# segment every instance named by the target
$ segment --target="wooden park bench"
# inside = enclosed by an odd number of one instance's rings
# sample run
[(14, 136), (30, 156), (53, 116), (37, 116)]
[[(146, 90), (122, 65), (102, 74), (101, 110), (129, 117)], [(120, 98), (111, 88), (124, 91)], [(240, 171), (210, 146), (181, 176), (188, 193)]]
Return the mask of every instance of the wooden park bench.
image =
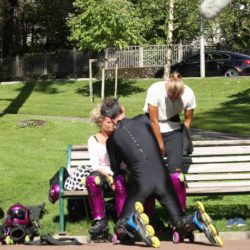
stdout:
[[(241, 140), (228, 140), (194, 141), (194, 150), (192, 154), (187, 157), (184, 157), (184, 173), (186, 174), (187, 188), (187, 195), (216, 195), (220, 194), (227, 195), (250, 193), (250, 140), (243, 139)], [(90, 164), (88, 152), (86, 145), (68, 145), (67, 154), (67, 165), (66, 167), (69, 172), (80, 165), (88, 165)], [(87, 191), (66, 191), (63, 187), (63, 174), (64, 168), (60, 168), (60, 194), (59, 203), (60, 225), (60, 234), (65, 234), (64, 219), (64, 198), (84, 198), (86, 214), (87, 212)]]

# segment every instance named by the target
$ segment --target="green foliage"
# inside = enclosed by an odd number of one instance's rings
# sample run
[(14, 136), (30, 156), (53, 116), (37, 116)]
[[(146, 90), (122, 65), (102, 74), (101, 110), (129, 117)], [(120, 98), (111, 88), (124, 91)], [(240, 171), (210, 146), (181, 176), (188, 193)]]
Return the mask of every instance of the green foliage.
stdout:
[(142, 26), (133, 4), (125, 0), (99, 0), (95, 1), (89, 0), (75, 0), (74, 5), (77, 9), (75, 14), (70, 15), (68, 19), (68, 24), (71, 30), (71, 35), (69, 39), (72, 41), (76, 41), (78, 48), (83, 49), (91, 49), (99, 51), (109, 47), (114, 47), (123, 48), (132, 45), (137, 45), (141, 43), (143, 39), (141, 34), (142, 30)]
[(228, 47), (233, 48), (233, 50), (239, 51), (244, 50), (249, 50), (250, 46), (249, 36), (250, 26), (250, 5), (248, 0), (242, 0), (238, 1), (234, 1), (241, 4), (243, 4), (247, 7), (241, 11), (237, 5), (233, 5), (225, 10), (226, 11), (222, 12), (218, 19), (222, 33), (222, 35), (225, 39), (225, 43)]

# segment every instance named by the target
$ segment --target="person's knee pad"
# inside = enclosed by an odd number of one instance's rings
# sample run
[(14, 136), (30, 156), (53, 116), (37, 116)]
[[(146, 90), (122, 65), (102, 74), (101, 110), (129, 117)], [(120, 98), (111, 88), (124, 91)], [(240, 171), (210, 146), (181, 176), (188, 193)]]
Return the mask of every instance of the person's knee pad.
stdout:
[(126, 177), (123, 175), (117, 175), (119, 176), (115, 176), (114, 182), (115, 188), (115, 201), (116, 205), (117, 217), (119, 218), (122, 212), (125, 201), (127, 197), (127, 188)]
[(186, 208), (186, 191), (185, 182), (185, 178), (183, 173), (170, 173), (170, 178), (172, 182), (172, 183), (177, 195), (182, 208), (184, 211)]
[(92, 175), (86, 178), (86, 186), (88, 190), (89, 203), (90, 203), (91, 210), (92, 216), (94, 220), (99, 219), (103, 219), (105, 216), (105, 204), (102, 189), (101, 181), (99, 176)]

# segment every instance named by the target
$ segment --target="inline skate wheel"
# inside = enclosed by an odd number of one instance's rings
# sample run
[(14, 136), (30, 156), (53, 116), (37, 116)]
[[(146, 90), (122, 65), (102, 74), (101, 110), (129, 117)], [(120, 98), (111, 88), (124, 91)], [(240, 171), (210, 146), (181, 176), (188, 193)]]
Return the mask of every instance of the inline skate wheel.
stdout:
[(203, 213), (205, 212), (205, 208), (203, 204), (201, 203), (203, 202), (198, 201), (197, 204), (198, 209)]
[(154, 236), (151, 238), (152, 244), (152, 246), (155, 248), (159, 248), (160, 246), (160, 241), (158, 237)]
[(112, 242), (115, 246), (118, 242), (118, 238), (117, 234), (114, 233), (112, 238)]
[(136, 212), (137, 210), (139, 213), (143, 213), (144, 212), (144, 208), (142, 203), (140, 202), (136, 202), (135, 205)]
[(215, 239), (216, 241), (218, 246), (221, 247), (223, 246), (223, 242), (221, 238), (217, 235), (216, 234)]
[(173, 235), (172, 239), (174, 243), (179, 243), (180, 241), (180, 234), (179, 233), (175, 231), (173, 234)]
[(148, 218), (147, 214), (143, 213), (141, 214), (140, 215), (142, 220), (145, 225), (148, 225), (149, 223), (149, 216)]
[(146, 228), (148, 232), (151, 237), (155, 235), (155, 231), (153, 227), (150, 225), (146, 225)]

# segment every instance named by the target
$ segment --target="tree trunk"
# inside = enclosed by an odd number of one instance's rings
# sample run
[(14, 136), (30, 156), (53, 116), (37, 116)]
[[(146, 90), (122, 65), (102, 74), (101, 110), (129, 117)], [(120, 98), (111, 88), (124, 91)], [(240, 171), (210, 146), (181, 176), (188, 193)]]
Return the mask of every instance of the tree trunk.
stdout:
[(169, 0), (168, 11), (168, 25), (167, 42), (166, 59), (166, 63), (164, 67), (164, 78), (165, 80), (169, 78), (171, 62), (172, 57), (172, 53), (173, 43), (172, 44), (173, 32), (174, 28), (173, 25), (174, 13), (173, 15), (174, 8), (174, 4), (175, 0)]

